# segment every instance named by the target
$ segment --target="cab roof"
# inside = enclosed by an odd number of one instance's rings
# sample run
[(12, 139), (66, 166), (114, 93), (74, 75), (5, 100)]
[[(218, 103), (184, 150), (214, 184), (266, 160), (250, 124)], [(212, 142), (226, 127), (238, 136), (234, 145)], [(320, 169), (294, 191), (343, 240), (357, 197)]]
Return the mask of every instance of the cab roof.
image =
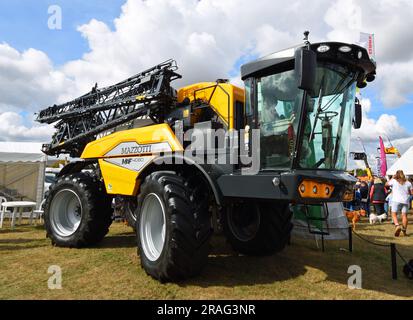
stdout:
[[(328, 61), (348, 65), (361, 70), (366, 77), (369, 74), (375, 74), (376, 64), (370, 58), (366, 49), (357, 45), (338, 42), (323, 42), (319, 43), (310, 44), (310, 49), (317, 53), (317, 61)], [(306, 46), (306, 44), (302, 44), (276, 52), (241, 66), (241, 77), (244, 80), (250, 77), (261, 76), (267, 75), (280, 72), (294, 68), (295, 54), (296, 50)], [(327, 51), (320, 50), (319, 48), (328, 49)]]

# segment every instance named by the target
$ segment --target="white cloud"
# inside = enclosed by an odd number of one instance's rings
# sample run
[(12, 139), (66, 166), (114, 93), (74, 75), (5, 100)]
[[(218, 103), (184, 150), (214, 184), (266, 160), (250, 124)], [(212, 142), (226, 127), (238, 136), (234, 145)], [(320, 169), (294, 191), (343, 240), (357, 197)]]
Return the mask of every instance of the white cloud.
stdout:
[(413, 93), (413, 53), (411, 46), (413, 35), (411, 31), (413, 27), (413, 1), (407, 0), (366, 0), (362, 1), (348, 0), (336, 0), (326, 13), (325, 21), (332, 29), (327, 35), (330, 40), (335, 40), (357, 42), (360, 31), (375, 34), (375, 40), (376, 58), (378, 65), (376, 85), (379, 89), (381, 102), (387, 107), (397, 107), (409, 102), (408, 95)]
[(398, 149), (401, 154), (405, 153), (409, 148), (413, 146), (413, 137), (408, 137), (406, 138), (399, 139), (392, 141), (392, 144)]
[[(155, 64), (170, 58), (177, 60), (184, 78), (178, 85), (202, 81), (213, 81), (219, 78), (227, 78), (233, 71), (236, 62), (242, 57), (254, 55), (262, 56), (302, 41), (302, 32), (306, 29), (311, 30), (310, 40), (315, 41), (326, 39), (356, 42), (360, 31), (376, 33), (376, 46), (379, 69), (376, 87), (380, 87), (380, 97), (387, 106), (397, 106), (405, 102), (413, 91), (413, 52), (409, 48), (413, 35), (410, 31), (413, 26), (413, 2), (408, 0), (367, 0), (363, 1), (345, 0), (330, 1), (322, 0), (311, 3), (301, 0), (287, 2), (270, 0), (251, 1), (247, 0), (128, 0), (122, 8), (120, 16), (114, 20), (114, 28), (95, 19), (77, 28), (88, 43), (90, 50), (77, 60), (71, 61), (59, 68), (55, 67), (45, 53), (35, 49), (20, 52), (6, 44), (0, 44), (0, 112), (35, 111), (50, 104), (61, 102), (85, 93), (97, 82), (100, 87), (114, 83)], [(384, 115), (376, 121), (366, 117), (361, 134), (368, 140), (383, 130), (395, 138), (404, 136), (405, 132), (394, 117)], [(240, 84), (240, 80), (233, 76), (235, 83)]]
[(41, 105), (51, 104), (59, 100), (60, 95), (72, 84), (64, 73), (54, 68), (50, 60), (45, 53), (34, 49), (29, 49), (21, 53), (4, 42), (0, 46), (0, 112), (18, 110), (34, 111)]
[(372, 109), (372, 105), (371, 100), (367, 98), (363, 98), (361, 101), (363, 113), (362, 119), (362, 123), (361, 128), (352, 131), (352, 135), (353, 139), (359, 137), (365, 142), (374, 142), (378, 141), (379, 136), (388, 137), (393, 140), (398, 139), (405, 138), (409, 136), (406, 129), (400, 125), (397, 119), (394, 115), (384, 114), (380, 115), (378, 120), (370, 119), (369, 114)]
[[(413, 137), (407, 133), (406, 129), (400, 125), (397, 119), (394, 115), (382, 114), (378, 120), (370, 119), (369, 114), (373, 107), (370, 99), (365, 98), (360, 101), (363, 107), (363, 120), (361, 128), (352, 131), (351, 150), (353, 152), (361, 152), (365, 151), (368, 156), (368, 161), (374, 172), (376, 163), (376, 158), (378, 157), (379, 139), (380, 135), (383, 139), (386, 147), (389, 145), (388, 137), (394, 145), (398, 148), (401, 153), (405, 152), (410, 146), (413, 146)], [(364, 162), (360, 161), (349, 161), (349, 169), (358, 168), (365, 168)], [(394, 156), (389, 155), (387, 159), (389, 166), (396, 160)]]
[(356, 4), (354, 0), (338, 0), (332, 4), (332, 5), (327, 11), (324, 17), (325, 21), (332, 29), (327, 35), (328, 39), (333, 41), (354, 42), (358, 40), (359, 33), (362, 28), (362, 10), (360, 6)]
[(54, 132), (54, 128), (51, 126), (43, 125), (39, 125), (29, 121), (30, 127), (24, 123), (26, 119), (25, 119), (20, 115), (16, 113), (12, 112), (5, 112), (0, 114), (0, 141), (26, 141), (45, 142), (49, 142), (51, 136)]
[(405, 128), (400, 125), (395, 115), (381, 114), (378, 120), (375, 120), (364, 116), (363, 122), (361, 128), (353, 131), (353, 136), (356, 136), (367, 142), (369, 142), (377, 140), (379, 136), (387, 136), (393, 139), (405, 138), (408, 134)]
[(384, 104), (389, 107), (397, 107), (397, 106), (412, 102), (409, 97), (413, 92), (413, 59), (412, 61), (402, 62), (397, 62), (386, 64), (379, 68), (379, 73), (381, 78), (380, 82), (380, 86), (382, 90), (381, 98)]
[[(73, 77), (81, 90), (87, 90), (97, 81), (103, 86), (170, 58), (176, 59), (184, 78), (179, 85), (202, 81), (214, 81), (219, 78), (226, 78), (233, 69), (236, 62), (240, 57), (251, 54), (264, 55), (301, 42), (303, 31), (309, 27), (312, 31), (312, 39), (323, 37), (324, 22), (318, 16), (329, 7), (328, 1), (323, 1), (313, 6), (308, 7), (307, 2), (303, 0), (286, 3), (280, 1), (262, 0), (257, 3), (245, 0), (229, 0), (225, 1), (215, 0), (190, 1), (178, 0), (150, 0), (146, 1), (130, 0), (122, 8), (122, 12), (119, 18), (115, 20), (113, 31), (104, 23), (94, 20), (78, 28), (82, 35), (88, 42), (91, 50), (80, 59), (67, 64), (64, 69), (65, 73)], [(299, 9), (306, 7), (305, 16)]]

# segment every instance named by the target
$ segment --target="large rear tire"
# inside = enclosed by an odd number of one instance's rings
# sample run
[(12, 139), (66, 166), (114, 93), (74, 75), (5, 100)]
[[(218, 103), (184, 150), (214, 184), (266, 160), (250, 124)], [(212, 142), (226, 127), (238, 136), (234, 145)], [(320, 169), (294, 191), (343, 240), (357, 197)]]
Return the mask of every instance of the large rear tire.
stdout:
[(287, 202), (274, 203), (262, 203), (251, 201), (239, 203), (228, 206), (224, 216), (223, 223), (224, 231), (228, 241), (236, 252), (243, 254), (256, 256), (269, 255), (283, 250), (289, 240), (291, 232), (293, 226), (291, 222), (292, 213)]
[(138, 252), (140, 256), (142, 266), (149, 275), (162, 282), (181, 280), (199, 274), (207, 262), (209, 251), (209, 240), (212, 233), (208, 209), (208, 189), (202, 181), (195, 178), (188, 179), (178, 175), (174, 172), (160, 171), (147, 176), (142, 186), (138, 197), (137, 222), (137, 229)]
[(111, 204), (111, 199), (103, 189), (103, 186), (97, 179), (86, 173), (76, 173), (61, 177), (51, 188), (45, 204), (45, 224), (47, 235), (55, 246), (66, 247), (80, 248), (94, 245), (102, 240), (107, 233), (112, 222), (112, 216), (113, 210)]

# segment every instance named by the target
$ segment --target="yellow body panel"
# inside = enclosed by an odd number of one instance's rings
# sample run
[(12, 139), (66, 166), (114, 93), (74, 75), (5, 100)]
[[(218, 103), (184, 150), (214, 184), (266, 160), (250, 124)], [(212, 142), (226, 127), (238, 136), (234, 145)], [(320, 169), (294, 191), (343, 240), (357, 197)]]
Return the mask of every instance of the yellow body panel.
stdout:
[(242, 103), (238, 106), (242, 108), (244, 104), (245, 94), (244, 90), (238, 87), (228, 83), (219, 83), (218, 85), (214, 82), (206, 82), (195, 84), (182, 88), (178, 92), (178, 102), (182, 102), (185, 98), (189, 98), (190, 102), (196, 99), (200, 99), (207, 102), (209, 101), (213, 108), (230, 129), (234, 129), (234, 113), (237, 102)]
[[(117, 132), (92, 142), (87, 145), (81, 156), (82, 159), (98, 159), (99, 164), (107, 193), (112, 194), (131, 196), (136, 195), (140, 184), (139, 177), (140, 173), (155, 159), (160, 152), (172, 152), (183, 151), (183, 147), (177, 139), (168, 124), (160, 124)], [(185, 98), (189, 98), (191, 102), (197, 99), (201, 99), (207, 102), (209, 101), (213, 108), (230, 129), (234, 128), (234, 115), (235, 107), (244, 107), (244, 90), (228, 83), (219, 83), (206, 82), (192, 85), (178, 90), (178, 102), (182, 102)]]
[[(175, 136), (174, 133), (167, 123), (139, 128), (122, 131), (104, 137), (88, 144), (84, 150), (81, 157), (83, 159), (92, 159), (115, 156), (116, 155), (107, 156), (108, 152), (120, 144), (126, 142), (136, 142), (141, 145), (162, 142), (168, 142), (173, 152), (182, 150), (182, 146)], [(141, 155), (138, 151), (135, 155)], [(134, 155), (133, 153), (127, 155), (130, 156)], [(121, 154), (117, 155), (121, 157)]]
[(138, 178), (143, 169), (153, 161), (160, 152), (170, 152), (183, 151), (183, 147), (175, 136), (169, 125), (165, 124), (151, 126), (117, 132), (92, 142), (87, 145), (82, 155), (82, 159), (98, 159), (99, 164), (107, 193), (114, 194), (131, 196), (136, 195), (140, 182)]
[(139, 172), (134, 171), (124, 168), (118, 166), (107, 162), (102, 159), (99, 159), (99, 164), (105, 185), (106, 190), (108, 194), (112, 194), (132, 196), (137, 194), (138, 187), (140, 182), (138, 181)]

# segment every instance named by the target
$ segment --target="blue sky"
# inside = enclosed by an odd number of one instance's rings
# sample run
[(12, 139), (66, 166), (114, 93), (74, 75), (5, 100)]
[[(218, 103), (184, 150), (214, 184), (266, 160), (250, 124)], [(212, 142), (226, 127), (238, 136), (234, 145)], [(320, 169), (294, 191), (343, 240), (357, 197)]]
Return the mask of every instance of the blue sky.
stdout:
[[(35, 48), (48, 54), (48, 55), (55, 65), (59, 66), (70, 60), (81, 58), (82, 54), (88, 51), (88, 45), (86, 40), (82, 38), (80, 34), (77, 30), (77, 27), (88, 22), (93, 18), (104, 22), (113, 28), (113, 22), (114, 18), (118, 17), (121, 11), (121, 7), (125, 0), (8, 0), (2, 0), (0, 3), (0, 42), (5, 42), (20, 51), (30, 48)], [(62, 30), (50, 30), (47, 24), (49, 16), (48, 9), (50, 5), (58, 5), (62, 8), (63, 16), (63, 21)]]
[[(412, 103), (408, 103), (403, 105), (396, 108), (389, 108), (384, 107), (378, 96), (378, 89), (376, 83), (371, 83), (368, 87), (362, 90), (362, 97), (369, 98), (372, 103), (372, 107), (369, 113), (369, 118), (377, 119), (384, 113), (396, 116), (400, 125), (406, 129), (408, 133), (413, 134), (413, 127), (412, 123), (413, 115), (412, 117), (413, 109), (413, 97), (408, 97)], [(380, 77), (380, 73), (376, 76)]]
[[(89, 22), (93, 18), (104, 22), (113, 29), (113, 20), (120, 15), (122, 5), (127, 0), (27, 0), (1, 0), (0, 5), (0, 43), (5, 42), (21, 52), (30, 48), (34, 48), (45, 52), (56, 67), (62, 66), (68, 61), (81, 58), (89, 49), (87, 42), (77, 30), (79, 26)], [(385, 108), (378, 97), (378, 85), (374, 83), (362, 92), (363, 97), (371, 99), (372, 107), (368, 117), (376, 120), (384, 113), (395, 115), (400, 123), (409, 133), (413, 135), (412, 116), (413, 102), (394, 109)], [(63, 11), (63, 29), (58, 31), (48, 29), (47, 22), (49, 17), (47, 12), (50, 5), (59, 5)], [(234, 63), (234, 68), (227, 77), (232, 77), (236, 76), (239, 66), (256, 56), (252, 54), (240, 57)], [(21, 114), (26, 114), (22, 110)], [(273, 48), (276, 50), (281, 48)]]

